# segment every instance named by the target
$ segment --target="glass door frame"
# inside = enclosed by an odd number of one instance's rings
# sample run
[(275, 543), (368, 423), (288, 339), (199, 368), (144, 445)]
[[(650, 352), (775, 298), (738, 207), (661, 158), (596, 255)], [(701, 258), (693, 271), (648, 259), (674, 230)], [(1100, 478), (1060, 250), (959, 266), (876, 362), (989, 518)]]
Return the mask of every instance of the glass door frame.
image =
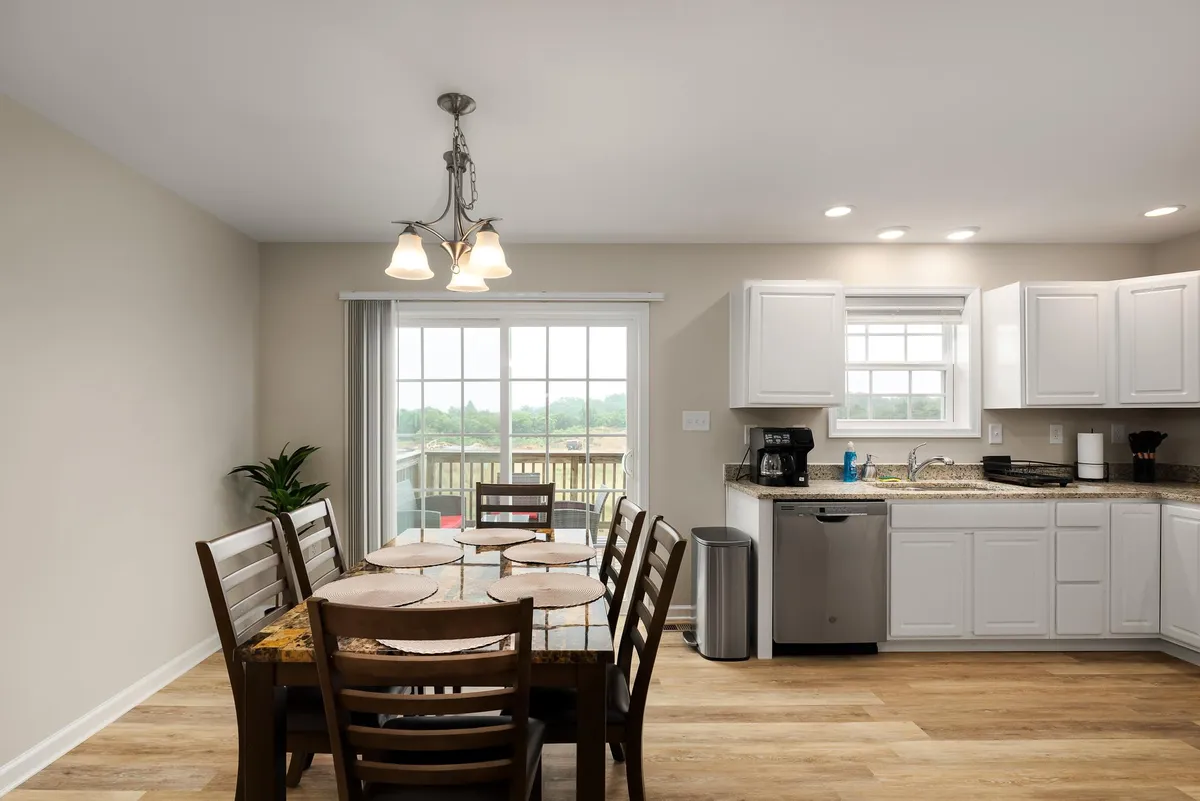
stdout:
[[(501, 391), (500, 406), (500, 465), (502, 480), (510, 482), (512, 466), (511, 394), (509, 368), (509, 331), (512, 327), (533, 326), (602, 326), (606, 324), (620, 324), (626, 327), (626, 404), (626, 450), (622, 463), (627, 493), (632, 501), (644, 508), (650, 507), (649, 455), (649, 302), (552, 302), (474, 301), (470, 303), (396, 300), (396, 327), (435, 326), (455, 326), (474, 327), (495, 325), (500, 328)], [(395, 440), (389, 443), (394, 461)]]

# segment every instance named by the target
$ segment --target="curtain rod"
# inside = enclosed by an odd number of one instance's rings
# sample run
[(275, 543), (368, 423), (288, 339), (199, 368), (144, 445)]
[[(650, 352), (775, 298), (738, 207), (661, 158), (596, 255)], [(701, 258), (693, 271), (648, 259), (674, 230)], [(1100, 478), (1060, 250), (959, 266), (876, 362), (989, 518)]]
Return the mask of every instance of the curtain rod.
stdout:
[(467, 294), (459, 292), (441, 291), (399, 292), (343, 291), (339, 293), (339, 300), (447, 301), (474, 302), (528, 302), (535, 301), (574, 302), (659, 302), (665, 300), (665, 294), (660, 292), (492, 292)]

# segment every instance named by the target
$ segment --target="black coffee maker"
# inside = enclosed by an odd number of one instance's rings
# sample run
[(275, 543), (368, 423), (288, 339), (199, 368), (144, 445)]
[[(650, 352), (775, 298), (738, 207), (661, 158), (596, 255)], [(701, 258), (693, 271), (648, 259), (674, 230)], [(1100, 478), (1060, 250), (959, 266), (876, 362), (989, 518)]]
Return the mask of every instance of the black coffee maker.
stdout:
[(766, 486), (788, 486), (805, 487), (809, 485), (807, 455), (814, 447), (813, 433), (806, 427), (786, 428), (750, 428), (751, 481)]

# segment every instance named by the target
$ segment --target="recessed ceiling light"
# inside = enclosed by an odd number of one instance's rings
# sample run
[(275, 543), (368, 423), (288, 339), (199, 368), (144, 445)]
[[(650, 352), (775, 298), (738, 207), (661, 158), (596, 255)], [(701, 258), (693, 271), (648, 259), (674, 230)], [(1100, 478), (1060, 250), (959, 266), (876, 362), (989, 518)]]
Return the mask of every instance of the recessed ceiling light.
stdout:
[(946, 235), (946, 239), (953, 241), (965, 241), (974, 237), (981, 230), (976, 226), (954, 229)]
[(884, 240), (895, 240), (901, 238), (907, 234), (909, 227), (905, 226), (893, 226), (881, 229), (877, 233), (877, 238)]
[(827, 217), (835, 218), (847, 216), (854, 211), (854, 207), (850, 205), (836, 205), (825, 210), (823, 214)]
[(1165, 206), (1153, 209), (1144, 213), (1144, 217), (1157, 217), (1172, 214), (1185, 208), (1185, 206), (1181, 204), (1177, 205), (1173, 205)]

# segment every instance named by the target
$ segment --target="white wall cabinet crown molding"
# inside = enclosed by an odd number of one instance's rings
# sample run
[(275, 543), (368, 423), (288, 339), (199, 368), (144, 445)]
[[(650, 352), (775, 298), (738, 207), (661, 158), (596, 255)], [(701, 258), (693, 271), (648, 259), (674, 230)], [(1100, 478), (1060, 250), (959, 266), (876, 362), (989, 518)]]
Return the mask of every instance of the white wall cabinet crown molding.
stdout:
[(845, 387), (845, 351), (844, 347), (845, 299), (842, 285), (834, 282), (804, 281), (746, 281), (730, 293), (730, 407), (835, 407), (843, 403)]

